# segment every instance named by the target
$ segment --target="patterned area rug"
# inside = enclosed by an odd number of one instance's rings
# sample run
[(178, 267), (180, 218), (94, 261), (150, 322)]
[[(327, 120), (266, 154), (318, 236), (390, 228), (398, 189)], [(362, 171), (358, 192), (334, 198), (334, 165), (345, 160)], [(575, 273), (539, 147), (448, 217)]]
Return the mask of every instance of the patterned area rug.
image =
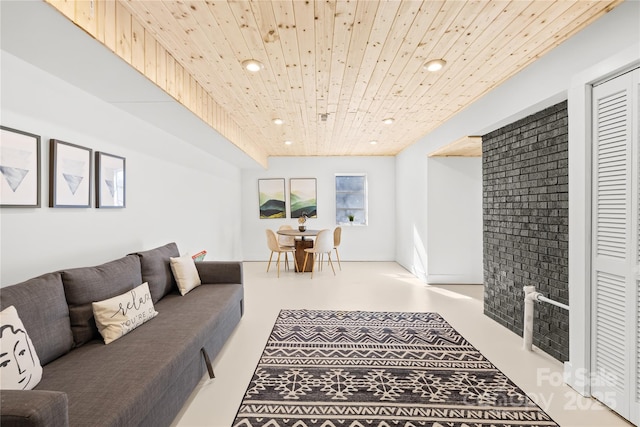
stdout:
[(460, 427), (558, 426), (537, 406), (511, 381), (470, 344), (437, 313), (398, 313), (390, 312), (283, 310), (279, 316), (234, 421), (234, 427), (264, 426), (327, 427), (413, 426)]

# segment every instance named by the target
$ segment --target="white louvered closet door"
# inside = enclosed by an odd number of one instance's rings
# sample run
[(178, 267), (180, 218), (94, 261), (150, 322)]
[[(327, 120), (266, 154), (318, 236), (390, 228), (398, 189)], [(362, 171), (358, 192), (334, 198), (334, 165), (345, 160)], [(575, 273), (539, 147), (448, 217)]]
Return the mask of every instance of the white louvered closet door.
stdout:
[(636, 424), (639, 422), (640, 394), (640, 317), (639, 308), (640, 296), (638, 215), (639, 198), (638, 153), (638, 69), (594, 87), (593, 93), (593, 150), (592, 173), (593, 177), (592, 246), (592, 352), (591, 356), (592, 364), (591, 388), (593, 396)]

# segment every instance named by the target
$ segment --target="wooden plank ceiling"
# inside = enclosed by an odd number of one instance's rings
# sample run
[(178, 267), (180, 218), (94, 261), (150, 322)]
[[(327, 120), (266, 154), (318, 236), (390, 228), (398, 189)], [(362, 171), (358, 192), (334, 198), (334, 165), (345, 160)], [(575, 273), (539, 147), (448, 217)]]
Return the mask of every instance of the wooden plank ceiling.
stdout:
[[(281, 1), (153, 0), (46, 0), (187, 107), (264, 166), (268, 156), (395, 155), (514, 74), (620, 3), (622, 0), (500, 1), (385, 1), (365, 0)], [(255, 58), (265, 66), (258, 74), (245, 71), (241, 62)], [(444, 59), (447, 65), (439, 72), (426, 71), (423, 65), (431, 59)], [(276, 117), (285, 121), (281, 126), (272, 122)], [(383, 124), (385, 118), (394, 118), (394, 124)]]
[(437, 149), (429, 154), (429, 157), (482, 157), (482, 136), (466, 136), (459, 139)]

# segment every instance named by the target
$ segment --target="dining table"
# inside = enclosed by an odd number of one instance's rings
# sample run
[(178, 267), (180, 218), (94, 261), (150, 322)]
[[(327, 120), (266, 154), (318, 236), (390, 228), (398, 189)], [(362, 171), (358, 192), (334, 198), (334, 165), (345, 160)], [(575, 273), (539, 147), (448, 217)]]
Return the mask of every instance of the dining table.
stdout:
[(304, 266), (304, 272), (311, 272), (313, 267), (314, 257), (314, 253), (309, 253), (309, 256), (306, 267), (304, 264), (305, 253), (304, 249), (313, 247), (314, 242), (311, 238), (316, 236), (321, 230), (307, 229), (301, 231), (298, 229), (284, 229), (276, 231), (280, 235), (296, 237), (294, 241), (296, 263), (295, 268), (295, 272), (302, 272)]

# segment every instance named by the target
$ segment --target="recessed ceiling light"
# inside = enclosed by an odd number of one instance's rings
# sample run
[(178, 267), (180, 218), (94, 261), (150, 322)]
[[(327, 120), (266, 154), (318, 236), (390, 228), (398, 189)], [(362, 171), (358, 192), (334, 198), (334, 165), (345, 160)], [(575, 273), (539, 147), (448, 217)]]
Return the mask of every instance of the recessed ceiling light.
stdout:
[(289, 140), (288, 140), (283, 143), (286, 145), (292, 145), (293, 142)]
[(263, 69), (264, 65), (260, 62), (256, 60), (252, 59), (250, 59), (242, 62), (243, 67), (247, 70), (251, 72), (257, 72)]
[(274, 124), (278, 125), (282, 125), (284, 122), (284, 120), (280, 118), (274, 118), (273, 121)]
[(383, 120), (383, 123), (389, 125), (394, 123), (395, 119), (393, 118), (387, 118)]
[(375, 141), (373, 141), (368, 142), (372, 145), (376, 145), (378, 142), (374, 140)]
[(442, 59), (438, 59), (434, 60), (431, 60), (424, 64), (423, 68), (428, 71), (432, 72), (436, 72), (442, 69), (446, 63), (447, 62)]

